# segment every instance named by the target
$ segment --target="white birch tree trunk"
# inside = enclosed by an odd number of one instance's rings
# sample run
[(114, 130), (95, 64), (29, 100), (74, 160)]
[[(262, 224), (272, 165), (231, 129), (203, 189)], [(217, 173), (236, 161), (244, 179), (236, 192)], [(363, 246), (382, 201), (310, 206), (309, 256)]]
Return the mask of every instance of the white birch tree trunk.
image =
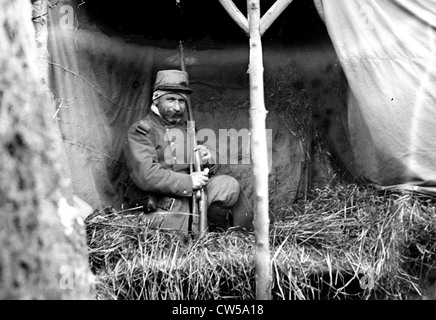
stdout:
[(265, 108), (264, 98), (263, 65), (263, 58), (260, 29), (260, 7), (259, 0), (247, 0), (250, 44), (249, 76), (250, 82), (250, 117), (252, 133), (251, 140), (253, 164), (254, 176), (254, 221), (256, 245), (255, 263), (256, 265), (256, 300), (267, 300), (271, 299), (271, 271), (269, 241), (269, 205), (268, 182), (268, 164), (267, 145), (265, 121), (267, 112)]
[[(54, 105), (47, 88), (43, 81), (42, 70), (36, 43), (35, 28), (32, 22), (32, 6), (30, 0), (0, 0), (0, 249), (0, 299), (91, 299), (94, 295), (93, 279), (89, 269), (84, 226), (70, 218), (73, 209), (59, 201), (61, 164), (61, 139), (56, 133), (53, 119)], [(39, 46), (44, 46), (43, 39)]]

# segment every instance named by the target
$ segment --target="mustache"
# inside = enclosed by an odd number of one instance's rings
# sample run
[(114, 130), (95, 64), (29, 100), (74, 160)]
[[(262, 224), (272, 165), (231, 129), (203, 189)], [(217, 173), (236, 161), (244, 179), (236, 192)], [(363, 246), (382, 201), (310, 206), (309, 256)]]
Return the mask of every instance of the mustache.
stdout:
[(184, 113), (185, 112), (181, 111), (168, 110), (166, 113), (167, 116), (172, 118), (175, 117), (182, 117)]

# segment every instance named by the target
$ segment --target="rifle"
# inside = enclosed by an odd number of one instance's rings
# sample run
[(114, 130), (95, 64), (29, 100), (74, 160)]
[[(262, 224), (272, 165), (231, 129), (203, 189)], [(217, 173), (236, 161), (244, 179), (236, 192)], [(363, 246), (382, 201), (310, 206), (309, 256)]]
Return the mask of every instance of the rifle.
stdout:
[[(205, 232), (207, 228), (207, 196), (204, 188), (202, 188), (196, 192), (192, 196), (192, 200), (193, 230), (197, 231), (198, 230), (201, 234)], [(199, 153), (197, 149), (196, 133), (190, 96), (188, 94), (186, 104), (187, 102), (188, 120), (188, 138), (191, 143), (188, 142), (188, 146), (191, 145), (191, 150), (188, 151), (191, 153), (190, 169), (190, 173), (195, 172), (202, 171), (201, 161)], [(181, 40), (179, 43), (179, 49), (181, 68), (182, 71), (186, 72), (186, 66), (183, 49), (183, 44)], [(194, 159), (194, 164), (192, 163), (192, 159)], [(196, 205), (198, 200), (198, 206)]]

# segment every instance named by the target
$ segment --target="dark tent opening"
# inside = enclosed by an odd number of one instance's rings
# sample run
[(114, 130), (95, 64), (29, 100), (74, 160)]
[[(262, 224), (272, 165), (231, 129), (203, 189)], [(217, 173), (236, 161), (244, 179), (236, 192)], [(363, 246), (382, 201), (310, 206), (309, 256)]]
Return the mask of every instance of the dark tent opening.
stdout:
[[(201, 47), (203, 41), (210, 41), (209, 45), (220, 45), (234, 43), (246, 43), (247, 39), (241, 30), (235, 23), (218, 1), (182, 0), (178, 6), (176, 1), (161, 1), (151, 2), (144, 6), (143, 2), (132, 0), (124, 2), (122, 6), (117, 1), (107, 1), (98, 0), (86, 3), (84, 10), (91, 16), (93, 21), (106, 34), (117, 34), (125, 38), (136, 37), (136, 42), (143, 43), (160, 40), (159, 45), (173, 49), (180, 40), (190, 40), (194, 46)], [(272, 42), (298, 43), (317, 42), (329, 39), (324, 25), (311, 1), (294, 0), (290, 5), (278, 18), (263, 37), (264, 44)], [(246, 1), (238, 0), (234, 2), (242, 13), (246, 15)], [(262, 14), (266, 12), (275, 1), (268, 0), (261, 3)]]

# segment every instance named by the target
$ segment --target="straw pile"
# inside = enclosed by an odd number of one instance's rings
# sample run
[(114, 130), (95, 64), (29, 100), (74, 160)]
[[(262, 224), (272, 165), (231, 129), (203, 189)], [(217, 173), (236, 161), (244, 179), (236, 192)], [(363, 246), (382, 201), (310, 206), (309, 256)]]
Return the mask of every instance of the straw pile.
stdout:
[[(436, 201), (415, 194), (379, 192), (367, 186), (337, 184), (315, 190), (310, 201), (285, 208), (273, 214), (276, 218), (270, 229), (273, 288), (273, 299), (407, 299), (411, 293), (420, 296), (419, 279), (431, 276), (436, 260)], [(254, 235), (250, 233), (210, 233), (194, 239), (187, 235), (150, 229), (142, 219), (143, 213), (103, 211), (92, 214), (87, 220), (87, 227), (90, 263), (97, 276), (98, 299), (255, 299)]]

